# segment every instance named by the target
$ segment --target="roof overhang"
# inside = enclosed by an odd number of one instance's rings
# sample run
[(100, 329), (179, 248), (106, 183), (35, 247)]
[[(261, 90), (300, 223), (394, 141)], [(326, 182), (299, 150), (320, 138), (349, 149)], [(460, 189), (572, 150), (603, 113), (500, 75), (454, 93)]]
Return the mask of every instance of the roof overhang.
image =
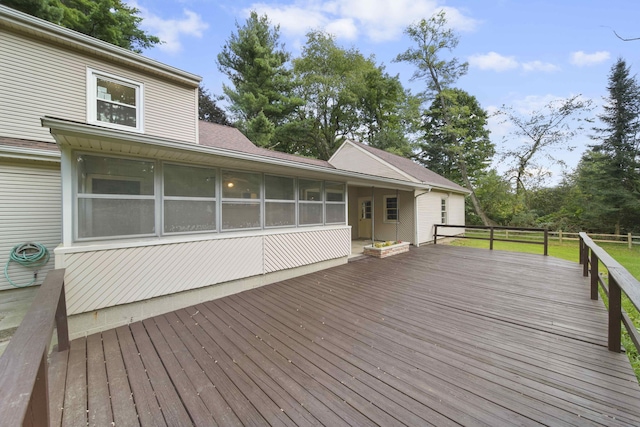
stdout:
[(52, 136), (60, 147), (69, 147), (75, 150), (151, 158), (179, 162), (229, 168), (246, 169), (275, 174), (300, 176), (305, 178), (346, 181), (349, 185), (386, 188), (411, 191), (432, 189), (431, 185), (381, 177), (304, 163), (291, 160), (252, 154), (226, 149), (206, 146), (116, 130), (44, 116), (41, 120), (43, 126), (49, 128)]
[(136, 69), (191, 87), (197, 87), (202, 78), (199, 76), (159, 62), (131, 51), (83, 34), (15, 10), (0, 4), (0, 26), (33, 38), (69, 48), (79, 52), (123, 65), (129, 68)]

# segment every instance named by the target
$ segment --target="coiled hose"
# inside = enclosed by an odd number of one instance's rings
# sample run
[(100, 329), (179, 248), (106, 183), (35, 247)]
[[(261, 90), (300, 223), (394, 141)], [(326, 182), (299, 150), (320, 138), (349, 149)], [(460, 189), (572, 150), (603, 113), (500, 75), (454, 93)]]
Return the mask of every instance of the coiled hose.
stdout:
[(34, 274), (32, 279), (29, 283), (21, 285), (16, 284), (10, 279), (8, 271), (11, 261), (13, 261), (25, 267), (37, 269), (47, 264), (50, 258), (49, 252), (45, 246), (39, 243), (25, 243), (14, 246), (10, 252), (9, 259), (6, 264), (4, 270), (4, 274), (9, 283), (13, 286), (19, 288), (30, 286), (36, 281), (37, 275), (37, 270)]

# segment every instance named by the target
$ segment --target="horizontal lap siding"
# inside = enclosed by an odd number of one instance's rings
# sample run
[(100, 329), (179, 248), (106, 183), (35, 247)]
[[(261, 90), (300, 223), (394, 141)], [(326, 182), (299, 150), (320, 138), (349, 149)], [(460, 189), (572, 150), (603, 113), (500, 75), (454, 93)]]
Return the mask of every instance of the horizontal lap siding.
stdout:
[[(433, 241), (434, 224), (441, 224), (441, 201), (443, 198), (447, 199), (447, 207), (448, 223), (454, 225), (465, 225), (465, 196), (457, 194), (451, 194), (434, 191), (417, 196), (418, 218), (418, 230), (420, 243), (427, 243)], [(438, 234), (456, 235), (465, 231), (461, 229), (439, 229)]]
[[(0, 266), (3, 270), (8, 259), (11, 249), (16, 245), (28, 242), (37, 242), (46, 246), (51, 255), (51, 259), (45, 267), (39, 270), (36, 284), (41, 284), (48, 271), (54, 267), (53, 251), (59, 244), (61, 240), (61, 190), (59, 168), (55, 165), (44, 165), (16, 162), (11, 164), (0, 162)], [(9, 270), (9, 276), (13, 282), (20, 285), (29, 283), (33, 277), (34, 270), (23, 267), (12, 261)], [(3, 274), (0, 274), (0, 290), (13, 289)]]
[(107, 307), (134, 302), (261, 274), (263, 270), (262, 237), (245, 237), (244, 238), (213, 240), (121, 249), (87, 252), (64, 255), (66, 271), (65, 282), (67, 302), (69, 314), (75, 314)]
[(196, 142), (196, 104), (195, 89), (183, 87), (151, 76), (52, 45), (47, 44), (0, 29), (0, 56), (2, 63), (0, 74), (0, 136), (47, 141), (52, 141), (49, 130), (41, 127), (40, 118), (46, 115), (86, 123), (86, 79), (87, 67), (133, 80), (144, 84), (144, 116), (145, 134), (188, 142)]
[(298, 267), (332, 259), (348, 256), (351, 251), (350, 230), (347, 228), (335, 230), (324, 230), (305, 232), (299, 232), (265, 236), (265, 273)]

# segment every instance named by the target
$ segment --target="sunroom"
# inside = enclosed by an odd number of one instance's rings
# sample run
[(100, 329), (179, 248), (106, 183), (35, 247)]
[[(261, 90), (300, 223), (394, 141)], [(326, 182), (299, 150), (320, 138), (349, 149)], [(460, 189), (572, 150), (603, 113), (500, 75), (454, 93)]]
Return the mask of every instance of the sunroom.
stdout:
[(56, 268), (66, 268), (65, 283), (71, 334), (82, 335), (255, 287), (344, 263), (351, 252), (351, 227), (349, 223), (349, 186), (397, 188), (402, 191), (413, 190), (411, 183), (335, 169), (328, 163), (255, 148), (251, 153), (231, 149), (179, 142), (53, 118), (43, 118), (43, 125), (49, 128), (61, 150), (61, 168), (63, 192), (63, 243), (55, 250)]

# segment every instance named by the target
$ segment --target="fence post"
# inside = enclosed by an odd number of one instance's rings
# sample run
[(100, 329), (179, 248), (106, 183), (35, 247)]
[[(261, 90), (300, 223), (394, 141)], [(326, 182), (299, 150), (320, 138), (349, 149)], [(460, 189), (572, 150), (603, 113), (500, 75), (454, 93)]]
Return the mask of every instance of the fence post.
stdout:
[(632, 234), (630, 233), (628, 233), (627, 238), (628, 244), (628, 248), (631, 249), (632, 249)]
[(598, 292), (599, 278), (598, 274), (599, 264), (599, 260), (595, 252), (591, 251), (591, 268), (590, 270), (591, 278), (590, 282), (591, 286), (591, 300), (598, 300)]
[(433, 242), (435, 246), (437, 243), (437, 234), (438, 226), (436, 223), (434, 226), (435, 230), (434, 228), (434, 240)]
[(620, 353), (621, 339), (621, 290), (617, 282), (612, 276), (610, 271), (609, 278), (609, 316), (608, 335), (608, 350)]
[(583, 267), (583, 275), (584, 277), (588, 277), (589, 267), (589, 249), (587, 245), (583, 243), (584, 244), (583, 253), (582, 251), (583, 259), (582, 263)]
[(494, 229), (492, 225), (490, 228), (490, 250), (493, 250), (493, 245), (494, 233)]
[(544, 230), (544, 256), (548, 256), (548, 230), (546, 227)]
[(558, 233), (559, 233), (559, 242), (562, 246), (563, 240), (563, 233), (561, 229), (560, 229)]

